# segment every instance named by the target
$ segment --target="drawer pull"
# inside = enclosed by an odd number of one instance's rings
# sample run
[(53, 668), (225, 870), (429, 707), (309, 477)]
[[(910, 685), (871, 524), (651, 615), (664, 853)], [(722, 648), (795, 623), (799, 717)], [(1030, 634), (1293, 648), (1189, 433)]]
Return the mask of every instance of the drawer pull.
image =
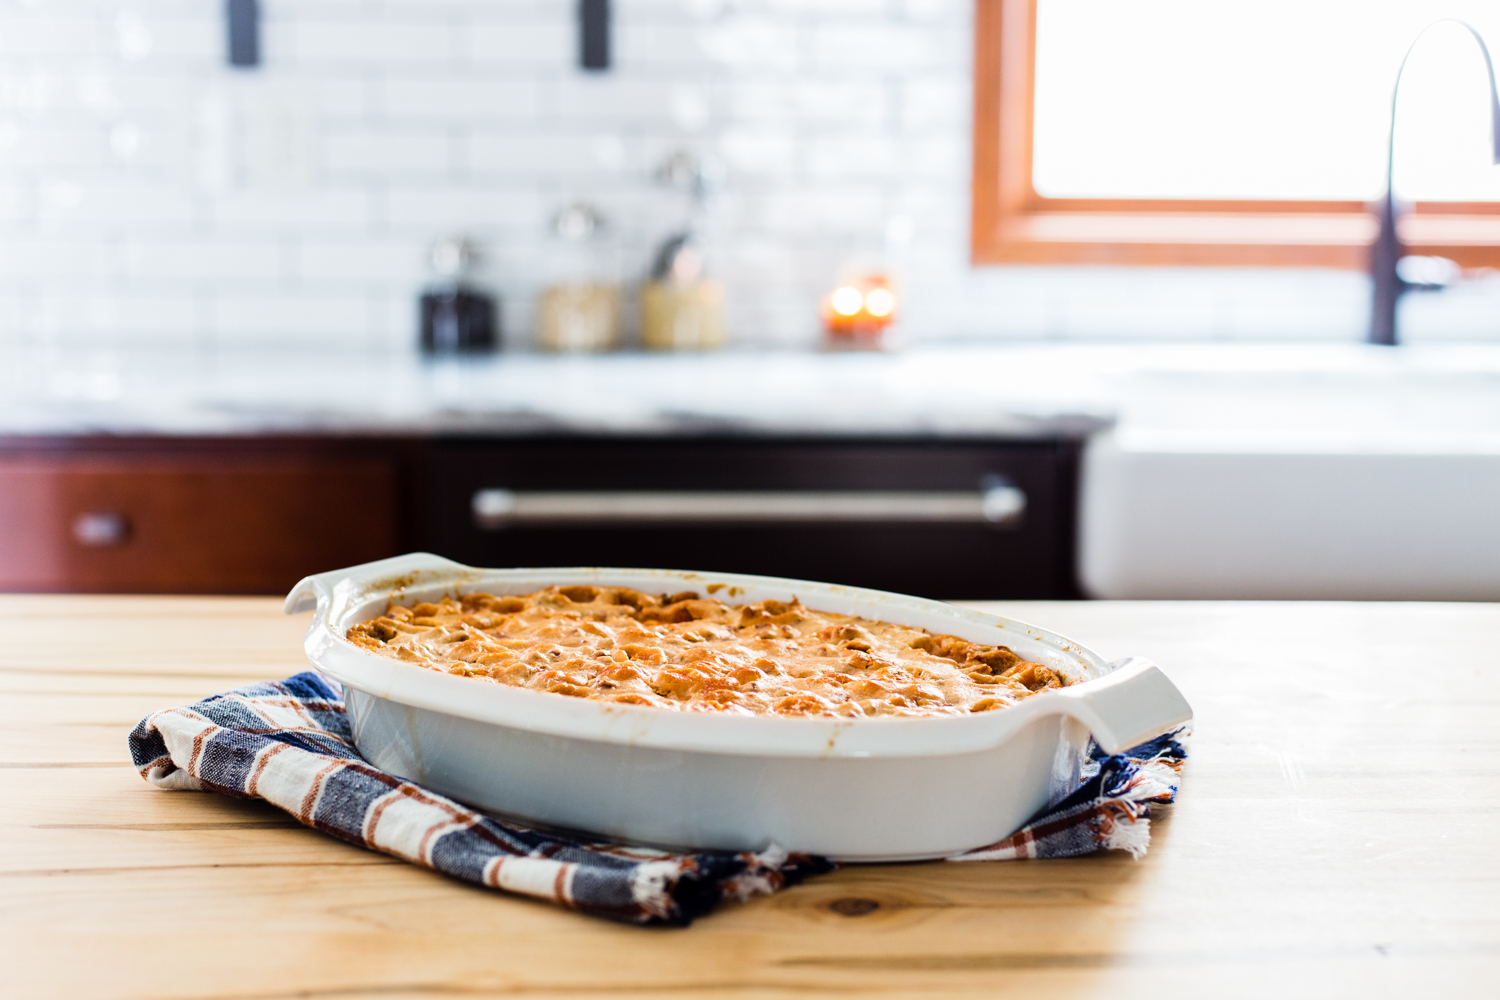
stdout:
[(696, 523), (761, 524), (784, 523), (986, 523), (1010, 529), (1020, 524), (1028, 502), (1024, 492), (1007, 481), (973, 491), (521, 491), (482, 488), (472, 496), (472, 513), (478, 527), (491, 530), (523, 525)]
[(108, 511), (95, 511), (81, 513), (75, 517), (72, 523), (73, 538), (81, 545), (88, 547), (110, 547), (123, 545), (129, 540), (131, 533), (129, 521), (123, 513)]

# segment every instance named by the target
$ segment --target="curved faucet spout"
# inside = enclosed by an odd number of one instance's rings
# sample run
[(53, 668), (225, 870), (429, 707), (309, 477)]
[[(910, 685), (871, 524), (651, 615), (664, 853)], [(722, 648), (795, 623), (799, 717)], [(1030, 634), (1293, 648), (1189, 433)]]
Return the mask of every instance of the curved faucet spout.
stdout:
[(1400, 276), (1397, 269), (1405, 250), (1398, 232), (1398, 221), (1404, 209), (1395, 201), (1392, 183), (1397, 102), (1402, 75), (1413, 50), (1429, 30), (1440, 24), (1453, 23), (1463, 27), (1477, 43), (1485, 61), (1491, 102), (1491, 142), (1493, 163), (1500, 165), (1500, 90), (1497, 86), (1493, 60), (1482, 35), (1470, 23), (1454, 18), (1444, 18), (1427, 25), (1416, 37), (1408, 48), (1398, 68), (1392, 93), (1390, 129), (1388, 135), (1385, 194), (1375, 208), (1378, 224), (1377, 237), (1371, 249), (1371, 272), (1373, 284), (1372, 313), (1368, 341), (1374, 344), (1393, 346), (1399, 342), (1396, 320), (1397, 306), (1401, 295), (1414, 286)]

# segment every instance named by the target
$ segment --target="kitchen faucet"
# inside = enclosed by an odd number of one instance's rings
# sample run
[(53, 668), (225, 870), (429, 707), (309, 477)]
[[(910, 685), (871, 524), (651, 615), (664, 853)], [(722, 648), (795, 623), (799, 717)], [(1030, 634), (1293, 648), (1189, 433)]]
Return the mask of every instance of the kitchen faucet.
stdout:
[[(1368, 341), (1373, 344), (1397, 345), (1396, 309), (1399, 298), (1405, 291), (1439, 289), (1446, 286), (1446, 281), (1432, 281), (1430, 274), (1433, 269), (1410, 267), (1415, 263), (1428, 263), (1418, 258), (1405, 258), (1410, 264), (1403, 265), (1404, 247), (1396, 230), (1401, 210), (1395, 201), (1392, 183), (1397, 100), (1402, 73), (1413, 50), (1427, 31), (1438, 24), (1449, 22), (1462, 26), (1477, 42), (1485, 60), (1491, 100), (1491, 137), (1494, 163), (1500, 166), (1500, 93), (1497, 89), (1493, 63), (1484, 39), (1474, 27), (1462, 20), (1445, 18), (1428, 25), (1411, 43), (1398, 69), (1392, 94), (1391, 119), (1387, 152), (1386, 191), (1376, 210), (1380, 228), (1370, 256), (1373, 287), (1372, 313)], [(1427, 278), (1410, 273), (1421, 270), (1430, 271)]]

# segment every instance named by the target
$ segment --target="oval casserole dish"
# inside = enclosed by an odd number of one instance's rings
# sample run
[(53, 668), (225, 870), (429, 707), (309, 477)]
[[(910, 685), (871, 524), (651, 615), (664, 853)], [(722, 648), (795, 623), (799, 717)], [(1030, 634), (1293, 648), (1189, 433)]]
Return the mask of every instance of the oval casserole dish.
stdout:
[[(716, 851), (761, 850), (771, 845), (841, 860), (876, 861), (943, 857), (1000, 841), (1077, 785), (1091, 734), (1107, 753), (1128, 749), (1191, 719), (1191, 708), (1157, 666), (1139, 658), (1110, 664), (1077, 643), (1030, 625), (932, 600), (800, 580), (662, 570), (597, 568), (479, 570), (431, 554), (417, 553), (305, 578), (286, 598), (287, 613), (316, 609), (304, 646), (313, 666), (343, 686), (356, 746), (373, 765), (501, 817), (659, 846)], [(599, 702), (450, 675), (362, 650), (342, 638), (350, 626), (380, 615), (392, 600), (408, 602), (481, 591), (501, 596), (526, 594), (553, 585), (625, 586), (649, 592), (702, 591), (710, 584), (725, 585), (714, 596), (732, 605), (798, 598), (809, 608), (914, 626), (980, 643), (1006, 645), (1023, 657), (1057, 669), (1071, 682), (1068, 687), (1041, 691), (1008, 708), (962, 716), (842, 718), (726, 715)]]

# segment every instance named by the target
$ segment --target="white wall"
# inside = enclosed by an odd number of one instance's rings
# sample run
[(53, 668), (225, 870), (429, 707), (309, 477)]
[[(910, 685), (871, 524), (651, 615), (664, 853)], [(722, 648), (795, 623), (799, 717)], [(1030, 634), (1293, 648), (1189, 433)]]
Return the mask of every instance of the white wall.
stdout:
[[(630, 274), (644, 269), (651, 245), (684, 216), (682, 199), (653, 182), (653, 171), (670, 152), (685, 147), (722, 160), (727, 172), (707, 223), (715, 270), (729, 287), (732, 335), (741, 343), (815, 343), (815, 301), (845, 265), (885, 259), (905, 281), (905, 338), (1357, 338), (1365, 322), (1366, 279), (1350, 272), (1282, 270), (971, 268), (967, 261), (970, 0), (616, 0), (616, 70), (599, 77), (575, 71), (574, 0), (264, 0), (263, 68), (247, 72), (225, 67), (221, 0), (9, 0), (0, 5), (0, 344), (28, 346), (231, 346), (309, 344), (372, 349), (410, 344), (425, 249), (438, 235), (463, 231), (487, 247), (486, 279), (502, 293), (511, 342), (528, 339), (532, 300), (546, 268), (547, 220), (568, 199), (591, 199), (614, 221)], [(1409, 329), (1414, 337), (1500, 337), (1500, 282), (1411, 303)]]

